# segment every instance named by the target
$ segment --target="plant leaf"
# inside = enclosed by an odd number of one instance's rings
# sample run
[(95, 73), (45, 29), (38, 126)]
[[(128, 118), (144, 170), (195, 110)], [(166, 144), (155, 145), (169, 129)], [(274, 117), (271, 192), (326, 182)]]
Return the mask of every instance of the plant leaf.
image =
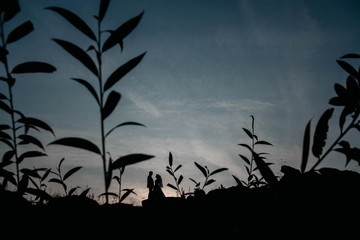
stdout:
[(31, 125), (37, 127), (38, 127), (45, 130), (51, 132), (55, 137), (55, 134), (51, 127), (48, 124), (41, 120), (35, 118), (25, 117), (24, 116), (16, 122), (23, 123), (26, 125)]
[(25, 144), (29, 144), (31, 143), (39, 147), (40, 148), (45, 151), (44, 147), (40, 141), (36, 138), (35, 137), (23, 134), (23, 135), (18, 136), (18, 138), (22, 140), (22, 141), (17, 144), (23, 145)]
[(125, 194), (122, 195), (120, 199), (120, 203), (121, 202), (124, 200), (132, 193), (136, 195), (136, 194), (133, 190), (135, 189), (124, 189), (121, 191), (125, 191)]
[(39, 157), (43, 156), (47, 156), (48, 155), (42, 152), (36, 151), (29, 151), (27, 152), (26, 152), (20, 155), (17, 162), (19, 164), (26, 158)]
[(178, 165), (174, 171), (174, 173), (183, 166), (181, 165), (182, 164)]
[(64, 181), (73, 174), (81, 169), (83, 167), (75, 167), (73, 168), (66, 173), (63, 178), (63, 182)]
[(205, 177), (207, 177), (207, 172), (204, 167), (203, 167), (199, 164), (196, 162), (194, 162), (194, 163), (198, 169), (202, 172)]
[(253, 135), (252, 134), (248, 129), (244, 128), (242, 128), (247, 135), (252, 139), (253, 139)]
[(13, 68), (12, 71), (13, 74), (34, 73), (51, 73), (57, 70), (56, 69), (56, 68), (48, 63), (31, 61), (29, 62), (25, 62), (18, 65)]
[(168, 182), (167, 186), (177, 191), (177, 188), (173, 185), (169, 183)]
[(119, 127), (129, 125), (134, 125), (146, 127), (145, 125), (135, 122), (126, 122), (122, 123), (114, 127), (108, 132), (107, 133), (105, 136), (106, 137), (114, 130)]
[(340, 60), (337, 60), (337, 63), (348, 73), (357, 79), (360, 79), (359, 74), (354, 67), (353, 67), (348, 63), (344, 61)]
[(233, 175), (232, 175), (238, 186), (243, 186), (243, 185), (240, 179), (237, 177)]
[(305, 171), (308, 160), (310, 144), (310, 132), (311, 120), (310, 120), (307, 125), (305, 129), (305, 131), (303, 141), (302, 161), (301, 164), (300, 169), (303, 174)]
[(108, 8), (108, 6), (110, 2), (110, 0), (101, 0), (100, 4), (99, 13), (99, 21), (101, 22), (103, 19), (105, 15)]
[(211, 179), (209, 179), (204, 185), (204, 187), (209, 185), (215, 182), (217, 180)]
[(85, 150), (101, 155), (101, 153), (98, 147), (93, 143), (85, 139), (73, 137), (70, 137), (66, 138), (62, 138), (54, 141), (48, 144), (48, 145), (52, 145), (56, 144), (57, 145), (61, 145), (73, 147), (78, 148)]
[(215, 170), (212, 172), (211, 172), (209, 176), (213, 175), (220, 172), (228, 170), (228, 168), (220, 168), (216, 170)]
[(104, 91), (106, 91), (110, 88), (120, 80), (129, 72), (138, 65), (146, 53), (145, 51), (144, 53), (130, 60), (121, 66), (117, 69), (110, 75), (105, 83), (104, 87)]
[(3, 7), (4, 14), (3, 19), (4, 22), (8, 21), (14, 17), (15, 15), (19, 13), (21, 9), (20, 8), (18, 1), (19, 0), (14, 0), (10, 1), (3, 1), (2, 5), (3, 4), (5, 4), (1, 7)]
[(66, 193), (67, 189), (67, 187), (65, 183), (59, 179), (53, 178), (48, 181), (51, 182), (57, 183), (63, 186), (63, 187)]
[(114, 161), (111, 166), (111, 170), (117, 169), (122, 167), (140, 162), (148, 160), (154, 157), (155, 156), (143, 154), (128, 154), (130, 155), (123, 156)]
[(272, 144), (266, 141), (264, 141), (260, 140), (262, 141), (258, 141), (254, 144), (256, 145), (259, 144), (264, 145), (268, 145), (272, 146)]
[(178, 180), (177, 179), (177, 184), (180, 185), (183, 179), (183, 176), (181, 174)]
[(7, 44), (14, 42), (24, 37), (28, 34), (34, 30), (33, 23), (32, 25), (31, 21), (27, 21), (17, 27), (9, 33), (9, 34), (6, 41)]
[(46, 191), (39, 189), (31, 188), (27, 188), (25, 191), (30, 194), (34, 195), (42, 199), (48, 200), (52, 199), (52, 196), (47, 193), (46, 192)]
[(96, 76), (98, 76), (98, 71), (96, 66), (91, 57), (83, 50), (79, 47), (72, 43), (64, 40), (56, 39), (52, 39), (63, 48), (70, 54), (75, 58), (78, 60), (86, 67)]
[(121, 94), (115, 91), (112, 91), (109, 95), (106, 101), (105, 105), (102, 110), (102, 120), (105, 120), (113, 111), (117, 105), (120, 100), (121, 96)]
[(102, 48), (103, 53), (104, 52), (116, 45), (118, 43), (120, 43), (121, 49), (122, 51), (122, 42), (125, 37), (133, 31), (140, 21), (142, 16), (144, 12), (142, 12), (137, 16), (132, 18), (126, 22), (124, 23), (114, 31), (111, 34), (105, 42)]
[(261, 174), (267, 183), (272, 186), (274, 185), (278, 182), (276, 177), (273, 172), (270, 168), (268, 163), (265, 163), (265, 161), (259, 155), (254, 152), (254, 160)]
[(85, 80), (77, 78), (70, 78), (73, 80), (81, 84), (86, 87), (93, 96), (100, 107), (100, 101), (97, 93), (91, 84)]
[(250, 164), (250, 162), (248, 158), (240, 154), (239, 155), (249, 166)]
[(173, 164), (173, 157), (171, 152), (169, 152), (169, 166), (171, 167)]
[(339, 58), (342, 58), (340, 59), (351, 58), (360, 58), (360, 55), (359, 54), (349, 53), (351, 54), (347, 54)]
[(12, 111), (10, 107), (4, 102), (0, 100), (0, 109), (1, 109), (10, 114), (11, 114)]
[(84, 34), (94, 41), (97, 41), (96, 37), (94, 33), (90, 28), (82, 19), (72, 12), (66, 9), (58, 7), (48, 7), (44, 9), (46, 9), (51, 10), (59, 14), (63, 17), (70, 23)]
[(322, 115), (319, 120), (315, 129), (313, 140), (312, 152), (315, 157), (320, 158), (321, 155), (324, 147), (326, 143), (327, 135), (329, 127), (328, 124), (330, 118), (331, 118), (334, 111), (334, 108), (328, 108)]

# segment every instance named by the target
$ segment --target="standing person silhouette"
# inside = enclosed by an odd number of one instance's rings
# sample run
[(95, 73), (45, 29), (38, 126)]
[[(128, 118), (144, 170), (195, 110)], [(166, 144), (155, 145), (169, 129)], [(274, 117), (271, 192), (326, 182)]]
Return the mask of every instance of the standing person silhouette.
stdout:
[(149, 200), (152, 197), (154, 188), (154, 181), (152, 177), (153, 173), (152, 171), (149, 171), (149, 174), (147, 178), (147, 188), (149, 189), (148, 198)]
[(157, 200), (161, 200), (161, 199), (165, 198), (165, 196), (162, 190), (163, 185), (161, 176), (158, 174), (156, 174), (155, 179), (155, 183), (153, 193), (153, 199)]

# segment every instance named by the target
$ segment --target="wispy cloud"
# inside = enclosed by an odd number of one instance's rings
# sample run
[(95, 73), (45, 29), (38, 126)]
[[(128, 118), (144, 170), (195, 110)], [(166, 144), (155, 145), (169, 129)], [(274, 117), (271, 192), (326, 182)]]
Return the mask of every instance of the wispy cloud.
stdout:
[(127, 91), (123, 93), (126, 94), (126, 95), (130, 100), (139, 110), (144, 111), (156, 117), (160, 117), (161, 114), (157, 107), (148, 101), (146, 100), (141, 96), (132, 91), (127, 90)]
[(231, 100), (222, 100), (213, 102), (209, 104), (209, 106), (214, 108), (221, 109), (229, 111), (243, 111), (264, 110), (269, 110), (273, 108), (274, 106), (272, 103), (264, 101), (253, 99), (244, 99), (242, 100), (237, 100), (239, 101)]

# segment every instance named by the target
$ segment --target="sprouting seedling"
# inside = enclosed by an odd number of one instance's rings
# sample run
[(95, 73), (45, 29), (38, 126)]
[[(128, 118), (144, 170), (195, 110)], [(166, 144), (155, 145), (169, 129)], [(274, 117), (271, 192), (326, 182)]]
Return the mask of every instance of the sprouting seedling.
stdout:
[[(201, 189), (202, 190), (204, 190), (206, 186), (207, 186), (215, 182), (217, 180), (211, 179), (209, 179), (209, 177), (221, 172), (228, 170), (228, 168), (219, 168), (211, 172), (210, 171), (207, 167), (208, 166), (202, 166), (196, 162), (194, 162), (194, 163), (199, 170), (201, 171), (205, 178), (203, 185)], [(194, 179), (191, 178), (189, 179), (195, 183), (195, 188), (199, 188), (201, 183), (194, 180)]]
[[(58, 7), (48, 7), (47, 9), (55, 12), (63, 17), (73, 26), (87, 37), (89, 38), (90, 43), (85, 47), (86, 51), (74, 43), (65, 40), (57, 39), (53, 39), (57, 44), (81, 63), (91, 74), (89, 78), (96, 78), (98, 88), (94, 87), (89, 79), (71, 78), (71, 79), (85, 87), (93, 98), (98, 106), (100, 118), (100, 147), (96, 144), (86, 139), (75, 137), (61, 138), (49, 144), (55, 144), (69, 146), (89, 151), (100, 156), (102, 161), (106, 201), (108, 204), (108, 190), (110, 186), (112, 178), (112, 171), (119, 168), (112, 166), (112, 161), (106, 157), (106, 141), (108, 136), (116, 129), (122, 126), (132, 125), (143, 126), (145, 125), (135, 122), (125, 122), (119, 124), (107, 131), (105, 127), (105, 121), (114, 111), (121, 99), (121, 94), (113, 88), (123, 77), (138, 65), (146, 54), (145, 52), (131, 59), (119, 67), (106, 78), (103, 71), (103, 54), (113, 48), (114, 46), (119, 45), (122, 52), (124, 45), (124, 40), (136, 27), (143, 16), (143, 12), (127, 21), (114, 30), (103, 30), (102, 25), (104, 18), (110, 3), (110, 0), (101, 0), (98, 13), (95, 17), (97, 29), (96, 33), (91, 29), (87, 23), (74, 13), (66, 9)], [(142, 154), (133, 154), (126, 159), (126, 165), (132, 164), (153, 158), (153, 156)], [(117, 162), (124, 162), (122, 158), (114, 160), (114, 165), (125, 165)], [(95, 61), (88, 53), (95, 52)], [(109, 35), (104, 42), (103, 41), (103, 35)]]
[[(38, 139), (30, 134), (29, 130), (32, 129), (38, 130), (42, 129), (50, 132), (54, 135), (53, 131), (49, 125), (38, 119), (25, 116), (22, 112), (15, 108), (14, 103), (14, 93), (13, 88), (17, 80), (14, 76), (19, 74), (38, 73), (52, 73), (57, 69), (48, 63), (36, 61), (29, 61), (21, 63), (11, 68), (8, 59), (9, 51), (8, 46), (16, 43), (21, 40), (33, 31), (34, 27), (31, 21), (26, 21), (13, 29), (6, 34), (6, 23), (15, 17), (21, 11), (20, 6), (17, 0), (7, 1), (6, 4), (2, 4), (0, 12), (0, 61), (4, 67), (4, 71), (0, 77), (0, 81), (4, 82), (7, 86), (8, 93), (0, 92), (0, 110), (4, 111), (9, 116), (10, 124), (5, 123), (0, 125), (0, 141), (11, 149), (4, 154), (0, 173), (3, 178), (2, 186), (10, 182), (19, 188), (21, 176), (21, 170), (20, 165), (22, 161), (28, 158), (46, 156), (44, 147)], [(35, 145), (39, 150), (31, 150), (20, 153), (19, 146), (25, 144)], [(15, 162), (15, 178), (7, 171), (3, 168)], [(1, 88), (3, 91), (7, 88)]]
[(175, 186), (172, 184), (169, 183), (166, 185), (175, 190), (176, 190), (177, 195), (183, 197), (185, 197), (185, 193), (184, 192), (180, 187), (180, 185), (183, 179), (183, 175), (181, 175), (177, 178), (175, 174), (182, 166), (181, 164), (179, 165), (174, 169), (172, 168), (173, 164), (173, 157), (171, 152), (169, 152), (169, 157), (168, 162), (169, 160), (169, 164), (170, 165), (166, 166), (166, 171), (174, 178), (175, 184), (177, 186)]
[[(267, 145), (272, 146), (272, 144), (266, 141), (259, 140), (257, 135), (255, 134), (254, 121), (255, 120), (253, 115), (250, 116), (252, 120), (251, 125), (251, 131), (246, 128), (242, 128), (246, 134), (251, 140), (251, 145), (242, 143), (237, 145), (239, 145), (249, 150), (251, 154), (251, 158), (250, 159), (243, 154), (239, 154), (240, 158), (246, 163), (245, 167), (248, 174), (247, 182), (242, 181), (237, 178), (234, 174), (233, 177), (238, 184), (242, 186), (241, 182), (242, 182), (248, 187), (258, 187), (261, 185), (268, 183), (273, 183), (277, 181), (277, 180), (273, 173), (269, 167), (273, 163), (266, 163), (264, 155), (268, 153), (257, 153), (254, 148), (259, 145)], [(258, 178), (255, 173), (253, 173), (257, 170), (259, 170), (263, 178)], [(266, 182), (263, 181), (264, 178)]]
[[(80, 188), (79, 186), (71, 188), (68, 192), (68, 188), (65, 182), (66, 178), (67, 179), (82, 168), (83, 167), (77, 166), (79, 167), (75, 167), (69, 170), (63, 175), (61, 169), (62, 164), (65, 159), (66, 158), (62, 158), (59, 163), (57, 168), (57, 172), (51, 172), (56, 175), (56, 178), (52, 178), (48, 181), (51, 182), (53, 182), (59, 184), (63, 187), (65, 195), (67, 196), (71, 196), (78, 188)], [(89, 191), (89, 189), (87, 189), (84, 191)], [(86, 196), (86, 193), (85, 194)]]
[[(360, 149), (355, 147), (351, 147), (350, 143), (344, 140), (343, 139), (350, 130), (355, 129), (360, 131), (360, 123), (359, 119), (360, 109), (360, 70), (358, 71), (351, 65), (345, 61), (341, 60), (337, 60), (337, 62), (343, 70), (344, 70), (349, 74), (346, 80), (346, 86), (342, 86), (341, 84), (335, 83), (334, 88), (337, 95), (329, 100), (329, 104), (335, 106), (343, 107), (339, 119), (340, 134), (328, 148), (323, 152), (327, 140), (327, 136), (329, 129), (329, 122), (335, 109), (331, 108), (325, 110), (319, 119), (315, 129), (311, 150), (312, 154), (317, 160), (309, 171), (314, 171), (319, 164), (325, 159), (328, 154), (334, 150), (345, 155), (346, 159), (345, 167), (352, 159), (360, 164)], [(310, 151), (311, 141), (311, 120), (307, 123), (304, 134), (302, 159), (300, 167), (301, 172), (304, 173), (307, 165)], [(360, 54), (346, 54), (340, 58), (343, 59), (360, 59)]]

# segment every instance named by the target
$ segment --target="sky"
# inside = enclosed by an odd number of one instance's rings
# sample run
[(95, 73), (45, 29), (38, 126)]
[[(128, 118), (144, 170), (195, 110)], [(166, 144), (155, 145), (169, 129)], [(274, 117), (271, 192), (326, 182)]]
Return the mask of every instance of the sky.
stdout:
[[(110, 49), (103, 57), (103, 76), (108, 76), (119, 66), (134, 57), (146, 52), (142, 62), (113, 87), (123, 95), (114, 113), (104, 122), (107, 130), (122, 122), (133, 121), (145, 124), (146, 128), (138, 126), (125, 126), (116, 130), (107, 140), (107, 148), (113, 158), (133, 153), (155, 155), (153, 159), (126, 167), (123, 177), (123, 188), (133, 188), (137, 195), (129, 195), (128, 203), (138, 204), (147, 197), (146, 178), (149, 171), (160, 174), (165, 185), (169, 183), (174, 184), (172, 177), (166, 171), (170, 151), (174, 157), (174, 166), (183, 165), (177, 173), (185, 176), (181, 185), (187, 193), (194, 189), (194, 184), (189, 178), (203, 182), (205, 178), (193, 162), (208, 167), (210, 171), (224, 167), (230, 169), (213, 176), (216, 182), (206, 187), (206, 191), (221, 187), (235, 186), (234, 175), (244, 181), (248, 177), (243, 163), (238, 154), (249, 155), (248, 151), (237, 144), (251, 142), (242, 128), (251, 129), (251, 115), (255, 116), (255, 132), (259, 139), (270, 142), (274, 146), (262, 146), (259, 151), (269, 153), (266, 161), (273, 163), (271, 168), (277, 176), (281, 176), (281, 165), (288, 165), (299, 169), (301, 160), (303, 135), (307, 121), (312, 120), (312, 132), (323, 111), (330, 107), (327, 100), (336, 95), (333, 88), (334, 82), (344, 84), (347, 75), (335, 61), (347, 53), (360, 53), (360, 2), (355, 0), (282, 1), (240, 0), (185, 0), (181, 1), (147, 0), (112, 0), (102, 24), (103, 29), (115, 29), (129, 19), (145, 11), (137, 28), (124, 40), (123, 52), (117, 47)], [(27, 115), (36, 117), (48, 123), (55, 130), (56, 138), (45, 131), (37, 135), (44, 144), (65, 137), (79, 137), (91, 140), (100, 146), (100, 125), (97, 104), (84, 87), (69, 78), (81, 78), (95, 80), (87, 69), (52, 40), (56, 38), (71, 41), (86, 50), (92, 42), (59, 15), (43, 8), (53, 6), (65, 8), (77, 14), (95, 31), (97, 26), (93, 15), (98, 13), (99, 0), (20, 0), (21, 12), (5, 26), (6, 33), (26, 20), (31, 20), (35, 29), (31, 34), (8, 47), (10, 67), (25, 61), (44, 61), (55, 66), (58, 70), (51, 74), (23, 74), (17, 76), (17, 81), (13, 89), (15, 106)], [(28, 159), (23, 162), (23, 167), (48, 167), (55, 171), (60, 159), (65, 158), (63, 172), (79, 165), (84, 167), (66, 181), (69, 186), (91, 187), (90, 193), (96, 196), (104, 192), (102, 162), (98, 156), (84, 150), (56, 145), (46, 146), (47, 157)], [(341, 154), (332, 152), (319, 167), (335, 167), (344, 170), (345, 158)], [(340, 110), (336, 108), (334, 116), (330, 122), (329, 143), (339, 135), (338, 114)], [(53, 194), (62, 193), (56, 183), (48, 183), (48, 191)], [(163, 191), (168, 196), (176, 196), (174, 189), (164, 186)], [(350, 163), (345, 169), (359, 171), (358, 164)], [(350, 133), (348, 138), (354, 142), (359, 140), (358, 134)], [(113, 180), (110, 191), (117, 192), (117, 183)], [(4, 113), (0, 113), (1, 122), (10, 121)], [(0, 153), (7, 151), (7, 145), (0, 145)], [(309, 168), (316, 162), (313, 156), (309, 161)], [(2, 91), (6, 86), (0, 82)], [(357, 67), (358, 62), (350, 61)]]

